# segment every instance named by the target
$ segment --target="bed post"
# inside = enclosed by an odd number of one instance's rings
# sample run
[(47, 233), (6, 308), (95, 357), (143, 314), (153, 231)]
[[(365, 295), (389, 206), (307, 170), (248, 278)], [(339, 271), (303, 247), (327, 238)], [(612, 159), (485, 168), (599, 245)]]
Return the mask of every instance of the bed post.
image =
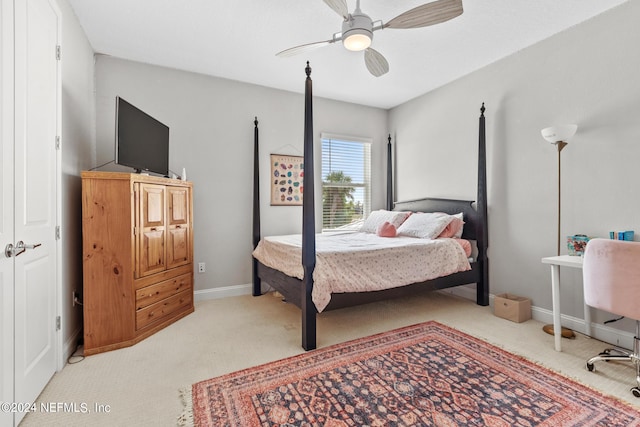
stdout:
[(303, 206), (302, 255), (302, 261), (304, 273), (303, 283), (304, 289), (301, 302), (302, 316), (302, 347), (306, 350), (312, 350), (316, 348), (316, 308), (312, 300), (313, 280), (313, 273), (316, 262), (314, 188), (313, 129), (312, 90), (311, 69), (307, 60), (306, 72), (305, 91), (304, 147), (304, 173)]
[(392, 162), (392, 152), (391, 137), (390, 133), (388, 137), (387, 152), (387, 200), (386, 204), (387, 206), (387, 210), (393, 210), (393, 191)]
[[(252, 241), (254, 250), (256, 248), (260, 240), (260, 236), (261, 232), (260, 227), (260, 223), (259, 170), (259, 149), (258, 126), (257, 115), (254, 121), (254, 159), (253, 192), (253, 237)], [(253, 296), (261, 296), (261, 280), (257, 274), (258, 263), (257, 259), (252, 258), (252, 268)]]
[(479, 120), (479, 137), (478, 160), (477, 211), (480, 217), (480, 228), (477, 232), (478, 260), (480, 271), (480, 277), (481, 283), (477, 283), (477, 304), (484, 306), (489, 305), (489, 264), (487, 251), (488, 249), (488, 231), (487, 208), (487, 190), (486, 167), (486, 142), (485, 119), (484, 114), (485, 108), (483, 102), (480, 110), (481, 114)]

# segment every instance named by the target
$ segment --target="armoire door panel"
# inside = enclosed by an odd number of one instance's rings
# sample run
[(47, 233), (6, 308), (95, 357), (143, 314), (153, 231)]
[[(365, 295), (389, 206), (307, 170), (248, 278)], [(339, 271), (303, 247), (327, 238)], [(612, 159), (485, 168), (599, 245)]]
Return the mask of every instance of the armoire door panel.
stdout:
[(145, 184), (141, 184), (141, 204), (142, 222), (141, 226), (144, 228), (156, 227), (165, 225), (165, 187), (163, 186)]
[(143, 276), (155, 273), (164, 270), (166, 266), (165, 261), (165, 235), (163, 227), (162, 229), (150, 230), (144, 230), (141, 237), (140, 266), (140, 275)]
[(140, 227), (141, 231), (139, 239), (138, 250), (138, 269), (139, 277), (143, 277), (164, 270), (166, 267), (165, 226), (165, 217), (166, 207), (165, 203), (166, 187), (162, 185), (143, 183), (139, 185), (140, 198), (139, 196)]
[(190, 250), (189, 228), (179, 226), (170, 228), (168, 235), (167, 262), (167, 268), (172, 268), (189, 263), (190, 261)]
[(168, 217), (170, 226), (175, 225), (182, 225), (189, 224), (189, 192), (187, 188), (175, 187), (167, 187), (168, 191), (169, 211)]

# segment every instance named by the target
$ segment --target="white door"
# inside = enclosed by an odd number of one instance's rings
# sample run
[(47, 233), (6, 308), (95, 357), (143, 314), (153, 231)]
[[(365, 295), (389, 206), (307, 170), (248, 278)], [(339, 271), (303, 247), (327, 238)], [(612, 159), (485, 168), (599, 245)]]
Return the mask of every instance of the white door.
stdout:
[[(13, 379), (14, 373), (13, 364), (14, 348), (13, 333), (14, 329), (13, 322), (13, 262), (4, 256), (4, 248), (7, 243), (15, 243), (13, 225), (13, 113), (14, 108), (13, 95), (13, 0), (1, 0), (0, 7), (0, 156), (0, 215), (0, 282), (0, 402), (13, 402)], [(0, 426), (13, 426), (13, 413), (0, 409)]]
[[(57, 196), (59, 168), (59, 152), (56, 147), (60, 126), (60, 62), (56, 56), (60, 30), (60, 12), (51, 0), (26, 0), (14, 2), (14, 49), (13, 174), (13, 243), (15, 247), (13, 256), (2, 258), (3, 263), (12, 264), (13, 288), (13, 397), (12, 402), (34, 402), (56, 370), (58, 346), (57, 304), (58, 274), (56, 229), (58, 213)], [(13, 423), (18, 423), (25, 413), (17, 412)], [(22, 250), (18, 242), (23, 242), (26, 249)], [(3, 212), (10, 210), (10, 206), (3, 206)]]

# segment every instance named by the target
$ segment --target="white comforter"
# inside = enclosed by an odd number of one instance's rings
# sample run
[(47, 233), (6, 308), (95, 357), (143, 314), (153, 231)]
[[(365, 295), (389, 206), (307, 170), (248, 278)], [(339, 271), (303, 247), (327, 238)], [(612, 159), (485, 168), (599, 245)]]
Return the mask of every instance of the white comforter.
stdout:
[[(381, 290), (424, 281), (470, 269), (469, 261), (460, 245), (451, 239), (421, 239), (401, 236), (392, 238), (382, 238), (373, 233), (329, 233), (316, 235), (316, 265), (313, 276), (314, 282), (312, 298), (319, 313), (329, 304), (332, 293), (361, 292)], [(296, 278), (303, 279), (303, 267), (301, 261), (301, 235), (288, 235), (262, 238), (252, 255), (263, 264)]]

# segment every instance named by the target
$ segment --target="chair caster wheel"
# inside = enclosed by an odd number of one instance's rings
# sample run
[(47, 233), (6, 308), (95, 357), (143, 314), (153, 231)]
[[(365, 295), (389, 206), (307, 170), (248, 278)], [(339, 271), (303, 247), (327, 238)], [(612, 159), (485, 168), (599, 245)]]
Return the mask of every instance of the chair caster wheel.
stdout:
[[(610, 350), (606, 349), (608, 350), (602, 351), (604, 352), (599, 353), (599, 356), (609, 356), (610, 354)], [(603, 360), (606, 362), (607, 362), (611, 361), (608, 359)]]
[(630, 389), (632, 390), (631, 391), (635, 397), (639, 398), (640, 396), (640, 387), (634, 387)]
[(587, 363), (586, 366), (588, 370), (588, 371), (593, 372), (595, 368), (594, 364), (590, 363)]

